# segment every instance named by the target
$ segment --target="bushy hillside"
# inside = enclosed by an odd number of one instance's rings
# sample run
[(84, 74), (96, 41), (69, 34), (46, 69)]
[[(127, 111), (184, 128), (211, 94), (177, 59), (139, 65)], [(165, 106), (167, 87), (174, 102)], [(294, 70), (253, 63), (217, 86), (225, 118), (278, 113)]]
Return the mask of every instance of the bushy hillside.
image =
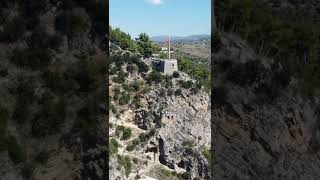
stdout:
[[(211, 122), (215, 130), (214, 135), (214, 179), (316, 179), (320, 178), (319, 145), (319, 98), (319, 30), (317, 22), (312, 17), (302, 16), (301, 11), (307, 12), (309, 6), (301, 6), (312, 2), (292, 1), (283, 1), (225, 0), (215, 2), (215, 9), (218, 31), (214, 37), (213, 46), (214, 79), (212, 101), (213, 106), (212, 113), (213, 117)], [(313, 16), (319, 16), (313, 11)], [(312, 3), (316, 6), (320, 3)]]
[[(284, 75), (294, 78), (298, 80), (300, 92), (307, 95), (318, 94), (320, 85), (320, 59), (320, 46), (319, 48), (320, 25), (312, 18), (319, 15), (315, 12), (312, 14), (305, 13), (308, 9), (307, 3), (303, 6), (304, 3), (288, 3), (290, 8), (281, 7), (281, 2), (276, 6), (270, 1), (261, 1), (247, 0), (243, 1), (237, 0), (226, 0), (224, 1), (217, 1), (215, 5), (217, 25), (220, 30), (240, 35), (244, 39), (248, 41), (250, 45), (254, 48), (255, 52), (261, 56), (269, 57), (274, 61), (269, 63), (276, 65), (280, 64), (282, 70)], [(286, 77), (279, 77), (288, 81), (291, 80)], [(280, 6), (280, 10), (276, 7)], [(274, 5), (272, 7), (270, 3)]]
[(0, 176), (4, 179), (102, 179), (106, 177), (106, 162), (105, 131), (106, 121), (104, 116), (105, 110), (105, 88), (106, 60), (103, 40), (108, 26), (105, 24), (107, 4), (93, 0), (86, 1), (68, 0), (64, 1), (54, 0), (24, 1), (13, 1), (5, 0), (0, 3), (0, 11), (1, 15), (0, 24), (0, 53), (1, 65), (0, 90), (2, 98), (1, 102), (0, 139), (0, 157), (1, 161)]
[(134, 53), (116, 48), (111, 49), (111, 56), (109, 88), (110, 89), (109, 100), (110, 113), (109, 116), (110, 123), (109, 138), (110, 172), (109, 179), (115, 179), (119, 177), (124, 179), (150, 177), (160, 179), (210, 179), (210, 169), (209, 165), (210, 157), (210, 126), (209, 122), (210, 112), (210, 106), (209, 95), (205, 90), (204, 84), (200, 84), (197, 80), (190, 77), (184, 72), (194, 68), (193, 77), (203, 78), (200, 74), (206, 74), (203, 69), (196, 69), (197, 66), (192, 66), (193, 61), (186, 59), (177, 65), (184, 71), (175, 72), (172, 76), (165, 76), (156, 69), (153, 62), (150, 58), (144, 58)]

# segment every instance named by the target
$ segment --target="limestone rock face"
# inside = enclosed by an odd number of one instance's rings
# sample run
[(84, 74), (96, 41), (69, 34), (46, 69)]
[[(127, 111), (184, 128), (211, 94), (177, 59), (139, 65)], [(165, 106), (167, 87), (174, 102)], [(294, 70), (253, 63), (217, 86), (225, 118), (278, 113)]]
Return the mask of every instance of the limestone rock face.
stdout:
[(148, 112), (148, 111), (144, 109), (140, 109), (135, 111), (134, 120), (137, 125), (140, 129), (146, 130), (150, 129), (152, 124), (151, 125), (152, 121), (151, 116)]
[[(187, 74), (179, 71), (180, 75), (179, 79), (171, 78), (170, 80), (172, 84), (168, 89), (165, 84), (157, 83), (149, 83), (144, 86), (148, 86), (149, 90), (143, 94), (139, 94), (140, 107), (136, 109), (130, 105), (123, 107), (118, 106), (118, 109), (124, 109), (122, 114), (117, 117), (116, 114), (111, 113), (109, 118), (114, 126), (109, 130), (110, 137), (117, 139), (121, 147), (118, 148), (118, 155), (130, 158), (138, 161), (137, 165), (133, 165), (131, 172), (127, 176), (121, 170), (117, 169), (115, 164), (109, 164), (110, 169), (117, 172), (109, 172), (114, 174), (108, 178), (113, 178), (120, 175), (128, 179), (138, 177), (148, 176), (148, 178), (161, 179), (178, 179), (179, 177), (172, 175), (173, 172), (194, 178), (199, 177), (203, 179), (210, 179), (209, 161), (204, 155), (204, 151), (210, 149), (211, 144), (210, 107), (211, 109), (209, 94), (201, 90), (196, 93), (188, 89), (181, 88), (177, 81), (181, 80), (183, 81), (192, 80)], [(132, 137), (128, 140), (122, 140), (116, 136), (116, 126), (124, 126), (132, 130)], [(144, 75), (140, 72), (134, 76), (128, 74), (127, 85), (133, 81), (144, 79), (152, 70)], [(152, 64), (149, 59), (140, 59), (151, 67)], [(173, 92), (179, 89), (182, 92), (178, 94), (169, 93), (169, 89)], [(113, 81), (110, 86), (112, 89), (117, 86)]]
[[(213, 137), (215, 166), (213, 168), (215, 172), (213, 179), (241, 179), (245, 180), (254, 179), (320, 179), (319, 140), (319, 97), (303, 98), (294, 93), (296, 86), (292, 80), (287, 89), (282, 90), (277, 97), (263, 96), (255, 91), (259, 82), (254, 83), (250, 86), (242, 86), (226, 81), (222, 83), (223, 73), (216, 80), (218, 86), (225, 86), (226, 92), (223, 103), (217, 102), (213, 98), (212, 124), (214, 128)], [(216, 64), (221, 64), (227, 59), (231, 59), (235, 62), (242, 59), (244, 63), (248, 58), (236, 59), (233, 54), (226, 51), (232, 49), (242, 54), (254, 55), (248, 46), (236, 47), (235, 45), (240, 43), (238, 39), (224, 33), (222, 49), (216, 55)]]

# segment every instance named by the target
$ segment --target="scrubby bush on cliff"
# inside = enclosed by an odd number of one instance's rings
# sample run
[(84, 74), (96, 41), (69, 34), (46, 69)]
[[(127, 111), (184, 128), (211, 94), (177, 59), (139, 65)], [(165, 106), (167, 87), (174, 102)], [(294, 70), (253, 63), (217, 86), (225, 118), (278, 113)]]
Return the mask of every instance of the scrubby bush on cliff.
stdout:
[(125, 126), (119, 125), (121, 126), (117, 126), (116, 129), (115, 134), (116, 132), (117, 137), (120, 137), (121, 134), (121, 140), (127, 140), (131, 138), (132, 134), (132, 130), (129, 128), (123, 127)]
[(120, 97), (119, 100), (119, 105), (124, 105), (128, 104), (131, 98), (130, 94), (128, 93), (122, 92)]
[(65, 119), (66, 113), (66, 103), (64, 99), (61, 99), (57, 101), (48, 99), (44, 99), (41, 105), (41, 109), (40, 111), (32, 121), (32, 129), (31, 131), (34, 136), (39, 137), (43, 137), (47, 135), (56, 134), (54, 133), (60, 132), (60, 129)]
[(120, 145), (117, 141), (116, 139), (112, 138), (109, 143), (110, 150), (109, 150), (111, 154), (114, 154), (118, 152), (118, 147), (119, 149)]
[(154, 70), (148, 75), (147, 80), (147, 82), (150, 83), (154, 82), (155, 83), (161, 83), (163, 79), (163, 77), (161, 73), (158, 71)]
[(228, 0), (224, 1), (216, 1), (216, 7), (217, 23), (219, 28), (223, 31), (231, 31), (238, 34), (243, 38), (246, 39), (259, 55), (271, 57), (276, 63), (280, 63), (284, 69), (284, 72), (290, 76), (298, 79), (300, 85), (307, 86), (311, 90), (320, 88), (320, 82), (317, 74), (320, 74), (319, 57), (320, 52), (319, 43), (319, 38), (320, 33), (319, 29), (320, 25), (312, 21), (313, 17), (306, 16), (300, 13), (303, 11), (288, 11), (284, 13), (278, 13), (273, 11), (273, 8), (267, 5), (261, 6), (258, 1), (250, 0)]
[(120, 166), (124, 167), (126, 176), (128, 177), (132, 170), (132, 164), (130, 158), (128, 156), (124, 156), (118, 155), (117, 158), (118, 162)]
[(211, 75), (210, 68), (207, 66), (206, 65), (193, 62), (191, 59), (184, 57), (180, 57), (178, 60), (178, 65), (180, 70), (186, 73), (193, 78), (203, 87), (207, 90), (211, 89), (210, 88)]

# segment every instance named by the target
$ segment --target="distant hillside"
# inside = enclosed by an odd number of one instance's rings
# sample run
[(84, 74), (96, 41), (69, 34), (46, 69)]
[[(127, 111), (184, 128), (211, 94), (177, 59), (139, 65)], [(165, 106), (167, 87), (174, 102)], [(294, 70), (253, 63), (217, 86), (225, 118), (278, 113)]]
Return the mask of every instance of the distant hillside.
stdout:
[[(185, 42), (192, 41), (197, 41), (210, 40), (210, 35), (202, 34), (204, 35), (198, 35), (182, 36), (172, 36), (171, 39), (173, 41)], [(154, 41), (158, 42), (162, 42), (166, 41), (166, 40), (168, 36), (164, 35), (160, 35), (162, 36), (155, 36), (151, 37), (151, 40)]]

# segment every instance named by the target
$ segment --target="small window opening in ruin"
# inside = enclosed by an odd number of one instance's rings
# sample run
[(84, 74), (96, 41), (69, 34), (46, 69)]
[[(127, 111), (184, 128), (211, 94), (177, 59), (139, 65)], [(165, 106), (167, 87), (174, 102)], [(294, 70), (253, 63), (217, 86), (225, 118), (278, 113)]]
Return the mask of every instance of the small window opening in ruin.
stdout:
[(173, 116), (170, 117), (173, 119)]

